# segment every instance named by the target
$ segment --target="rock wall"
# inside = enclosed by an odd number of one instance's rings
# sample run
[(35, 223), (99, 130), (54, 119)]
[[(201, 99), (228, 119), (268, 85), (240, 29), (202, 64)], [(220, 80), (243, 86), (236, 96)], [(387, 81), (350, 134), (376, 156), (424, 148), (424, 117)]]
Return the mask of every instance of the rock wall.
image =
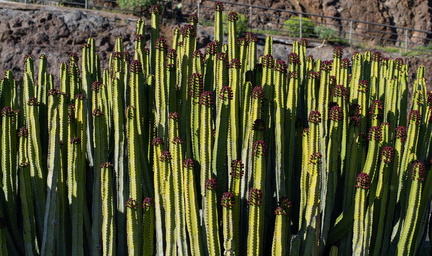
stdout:
[[(235, 0), (230, 2), (255, 5), (278, 9), (309, 13), (319, 15), (364, 21), (414, 29), (428, 31), (432, 31), (432, 1), (420, 0)], [(290, 17), (290, 13), (276, 13), (270, 10), (260, 10), (254, 9), (253, 18), (253, 26), (260, 25), (265, 25), (270, 27), (275, 23), (281, 24)], [(398, 31), (393, 28), (384, 28), (379, 26), (359, 24), (353, 24), (354, 28), (354, 32), (358, 32), (364, 33), (364, 29), (378, 30), (382, 33), (368, 34), (372, 36), (402, 40), (406, 39), (404, 31)], [(311, 19), (317, 22), (323, 22), (337, 25), (337, 28), (348, 28), (349, 24), (336, 19), (326, 19), (325, 21), (316, 17), (312, 16)], [(426, 43), (419, 38), (427, 37), (425, 33), (413, 32), (409, 32), (410, 41), (418, 43)], [(201, 12), (208, 17), (213, 14), (205, 12), (211, 11), (210, 7), (214, 5), (214, 2), (202, 0), (203, 7)], [(248, 15), (248, 8), (240, 6), (231, 6), (226, 4), (228, 9), (237, 11)], [(184, 6), (189, 10), (196, 9), (197, 0), (185, 0), (181, 2), (188, 4), (192, 4), (195, 6)], [(386, 33), (393, 33), (398, 35), (390, 35)]]

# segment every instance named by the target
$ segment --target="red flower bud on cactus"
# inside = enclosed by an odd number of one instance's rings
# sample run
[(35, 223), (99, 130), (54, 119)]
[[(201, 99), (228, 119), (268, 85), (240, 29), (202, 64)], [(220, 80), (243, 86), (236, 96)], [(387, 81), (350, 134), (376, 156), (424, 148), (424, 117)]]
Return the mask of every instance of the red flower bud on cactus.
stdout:
[(146, 210), (154, 206), (154, 204), (155, 204), (153, 199), (149, 197), (147, 197), (143, 200), (142, 207), (142, 208)]
[(407, 128), (403, 126), (398, 126), (397, 128), (396, 126), (395, 133), (395, 137), (396, 139), (400, 139), (402, 141), (400, 142), (405, 142), (407, 138)]
[(310, 112), (308, 121), (311, 123), (317, 124), (321, 123), (322, 119), (321, 118), (321, 113), (318, 111), (314, 110)]
[(229, 68), (240, 69), (241, 67), (241, 63), (239, 59), (232, 59), (229, 64), (228, 67)]
[(130, 72), (135, 73), (141, 73), (142, 71), (142, 66), (140, 61), (138, 60), (133, 60), (130, 64)]
[(27, 138), (29, 133), (28, 134), (28, 129), (26, 127), (22, 127), (19, 129), (18, 136), (21, 137)]
[(236, 179), (241, 179), (243, 177), (244, 171), (243, 172), (244, 164), (243, 165), (242, 160), (232, 160), (231, 165), (232, 171), (230, 173), (231, 176)]
[(226, 208), (232, 208), (234, 206), (235, 202), (235, 197), (233, 193), (231, 192), (224, 192), (221, 199), (221, 206), (222, 206)]
[(198, 23), (198, 18), (197, 14), (190, 14), (189, 19), (188, 17), (188, 22), (191, 23)]
[(266, 127), (265, 126), (265, 121), (262, 119), (256, 119), (253, 124), (252, 126), (252, 130), (257, 131), (264, 131)]
[(161, 153), (160, 160), (160, 161), (165, 162), (166, 162), (172, 159), (172, 157), (169, 151), (164, 151)]
[(69, 61), (72, 62), (76, 62), (74, 63), (78, 62), (79, 58), (77, 53), (75, 52), (73, 52), (69, 54)]
[(161, 7), (158, 5), (153, 5), (150, 9), (150, 13), (152, 14), (159, 15), (161, 14)]
[(177, 120), (180, 119), (180, 114), (176, 112), (170, 112), (169, 115), (169, 119)]
[(267, 147), (268, 147), (264, 141), (260, 140), (259, 141), (255, 141), (253, 145), (252, 155), (257, 157), (262, 156), (266, 156), (267, 151)]
[(371, 126), (368, 133), (368, 140), (370, 141), (372, 140), (377, 141), (381, 141), (382, 139), (382, 131), (381, 127)]
[(337, 105), (336, 105), (332, 107), (329, 112), (329, 119), (336, 122), (344, 120), (343, 119), (343, 112), (342, 108)]
[(70, 143), (76, 145), (81, 144), (81, 139), (77, 137), (73, 137), (70, 141)]
[(182, 139), (179, 137), (174, 137), (172, 141), (173, 144), (183, 144), (184, 143)]
[(283, 207), (278, 206), (277, 207), (274, 212), (275, 215), (285, 215), (287, 214), (285, 210), (286, 209), (281, 208)]
[(355, 187), (358, 188), (365, 189), (369, 189), (370, 187), (370, 178), (368, 174), (363, 172), (358, 174), (356, 179), (356, 183)]
[(91, 90), (97, 92), (100, 90), (103, 85), (100, 81), (94, 81), (91, 86)]
[(208, 91), (204, 91), (200, 96), (199, 103), (199, 105), (210, 106), (214, 104), (213, 97), (213, 96), (212, 92)]
[(194, 166), (194, 161), (191, 159), (185, 159), (183, 162), (183, 167), (186, 168), (193, 168)]
[(292, 52), (292, 54), (291, 52), (288, 56), (288, 62), (290, 65), (294, 65), (295, 64), (299, 65), (301, 64), (300, 59), (297, 53)]
[(213, 190), (217, 188), (217, 180), (214, 178), (210, 178), (212, 179), (207, 179), (205, 182), (205, 188), (209, 190)]
[(29, 106), (39, 106), (40, 103), (36, 100), (38, 99), (33, 97), (31, 98), (29, 98), (27, 104)]
[(320, 152), (316, 152), (312, 154), (311, 155), (309, 158), (309, 163), (312, 164), (317, 165), (322, 163), (322, 154)]
[(249, 196), (248, 203), (249, 205), (253, 205), (260, 206), (262, 203), (262, 190), (255, 188), (251, 188), (249, 192)]
[(351, 67), (351, 64), (349, 59), (347, 58), (343, 58), (341, 61), (341, 68), (346, 68), (346, 69)]
[(48, 96), (58, 96), (60, 93), (60, 91), (54, 88), (49, 90), (48, 89), (48, 93), (47, 91)]
[(92, 114), (93, 116), (98, 117), (102, 116), (105, 114), (98, 108), (97, 108), (93, 110)]
[(409, 120), (411, 124), (417, 124), (417, 125), (421, 123), (421, 116), (420, 111), (416, 110), (412, 110), (409, 115)]
[(216, 12), (222, 12), (224, 11), (224, 7), (223, 3), (219, 2), (216, 2), (214, 6)]
[(237, 21), (239, 18), (237, 12), (230, 12), (228, 15), (228, 21), (231, 22)]
[(181, 30), (181, 34), (185, 37), (195, 38), (196, 36), (196, 31), (195, 26), (191, 25), (185, 25)]
[(360, 80), (359, 82), (359, 86), (358, 91), (363, 92), (367, 92), (368, 90), (368, 86), (369, 82), (366, 80)]
[(401, 58), (396, 58), (394, 62), (395, 66), (396, 69), (398, 70), (402, 70), (402, 68), (404, 64), (404, 60)]
[(298, 78), (300, 77), (300, 73), (297, 71), (289, 71), (288, 74), (288, 78), (293, 79)]
[(216, 57), (218, 59), (216, 60), (221, 60), (227, 62), (228, 62), (228, 57), (227, 53), (223, 52), (219, 52), (221, 53), (218, 53)]
[(270, 54), (266, 54), (268, 55), (263, 56), (261, 60), (263, 68), (268, 68), (272, 69), (274, 66), (274, 59), (272, 55)]
[[(200, 73), (193, 73), (190, 78), (189, 83), (190, 87), (190, 91), (189, 93), (192, 98), (194, 98), (198, 99), (203, 92), (204, 85), (203, 80), (203, 75)], [(197, 102), (198, 104), (198, 101)]]
[(371, 118), (374, 120), (379, 119), (381, 119), (383, 114), (383, 103), (379, 100), (374, 100), (371, 105), (370, 109), (369, 114), (371, 114)]
[(159, 137), (157, 137), (153, 139), (152, 144), (154, 146), (163, 145), (164, 143), (163, 139)]
[(139, 42), (145, 42), (145, 36), (141, 34), (139, 34), (135, 36), (134, 41)]
[(285, 61), (281, 60), (277, 60), (275, 65), (274, 67), (275, 71), (283, 73), (287, 73), (287, 65)]
[(332, 62), (330, 61), (322, 61), (321, 63), (320, 70), (323, 71), (331, 71), (332, 67)]
[(155, 49), (160, 50), (166, 50), (167, 48), (167, 42), (165, 38), (163, 37), (159, 38), (158, 38), (155, 43)]
[(372, 53), (371, 58), (372, 61), (379, 62), (381, 60), (382, 56), (382, 54), (380, 52), (376, 51)]
[(128, 199), (125, 204), (126, 207), (130, 209), (136, 209), (138, 208), (138, 204), (135, 199), (129, 198)]
[(73, 97), (76, 99), (82, 100), (85, 99), (85, 95), (83, 94), (77, 94)]
[(219, 95), (219, 99), (224, 100), (232, 100), (233, 96), (233, 94), (232, 90), (230, 86), (224, 86), (221, 90)]
[(286, 210), (287, 210), (292, 207), (292, 202), (286, 197), (281, 197), (278, 203), (279, 206)]
[(394, 148), (390, 146), (385, 146), (381, 151), (381, 160), (386, 163), (391, 163), (393, 161), (394, 157)]
[(104, 162), (100, 164), (99, 167), (102, 168), (109, 168), (113, 166), (110, 162)]
[(256, 86), (252, 89), (252, 93), (251, 95), (252, 99), (260, 99), (262, 103), (265, 99), (265, 96), (263, 88), (260, 86)]
[(348, 88), (342, 85), (336, 85), (333, 89), (332, 91), (332, 95), (335, 97), (342, 97), (343, 99), (347, 99), (349, 95)]
[(417, 180), (424, 182), (426, 178), (426, 168), (424, 163), (420, 161), (417, 160), (412, 163), (411, 179), (414, 180), (416, 179)]
[(218, 49), (219, 45), (218, 41), (214, 42), (209, 42), (206, 46), (206, 54), (215, 55), (217, 54)]
[(308, 74), (308, 78), (311, 79), (319, 79), (320, 77), (320, 73), (318, 72), (310, 71)]
[(334, 48), (333, 53), (333, 57), (336, 58), (341, 58), (343, 54), (343, 50), (342, 47), (338, 46)]

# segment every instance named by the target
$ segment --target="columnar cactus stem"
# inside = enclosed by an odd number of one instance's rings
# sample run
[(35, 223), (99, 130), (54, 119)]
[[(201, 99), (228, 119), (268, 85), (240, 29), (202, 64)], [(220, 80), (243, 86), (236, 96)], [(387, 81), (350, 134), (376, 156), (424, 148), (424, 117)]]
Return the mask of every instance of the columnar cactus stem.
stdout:
[(187, 228), (191, 245), (191, 253), (195, 255), (201, 255), (204, 253), (202, 244), (203, 244), (202, 238), (202, 234), (200, 224), (199, 214), (198, 199), (197, 201), (198, 190), (196, 187), (194, 173), (194, 161), (191, 159), (185, 159), (183, 162), (183, 184), (184, 198), (183, 203), (185, 211)]
[(275, 226), (273, 237), (272, 248), (272, 255), (277, 256), (282, 255), (286, 255), (289, 251), (289, 247), (288, 238), (290, 237), (289, 224), (290, 221), (289, 216), (289, 209), (291, 206), (291, 202), (286, 198), (281, 198), (279, 204), (273, 213), (276, 215)]
[(153, 138), (152, 144), (154, 148), (153, 155), (153, 168), (154, 172), (153, 179), (154, 188), (155, 206), (155, 216), (156, 238), (156, 255), (164, 255), (164, 233), (163, 218), (164, 220), (163, 207), (164, 185), (162, 182), (164, 173), (162, 167), (163, 169), (163, 164), (160, 160), (160, 156), (162, 155), (164, 141), (159, 137)]
[(214, 6), (215, 11), (215, 15), (214, 20), (215, 18), (214, 25), (214, 37), (220, 44), (218, 47), (218, 51), (220, 51), (222, 43), (223, 43), (223, 31), (222, 12), (224, 11), (224, 7), (223, 3), (219, 2), (216, 2)]
[[(237, 28), (236, 24), (238, 19), (238, 14), (235, 12), (230, 12), (228, 15), (228, 59), (230, 60), (239, 58), (239, 51), (237, 45)], [(224, 42), (221, 39), (220, 42)]]
[(230, 61), (229, 72), (230, 81), (229, 83), (232, 90), (233, 100), (229, 106), (230, 107), (229, 112), (230, 112), (229, 121), (229, 129), (228, 152), (228, 164), (234, 159), (239, 158), (240, 140), (242, 132), (240, 129), (239, 121), (241, 120), (239, 110), (241, 95), (241, 88), (239, 82), (240, 76), (241, 62), (237, 59), (233, 59)]
[(160, 18), (161, 10), (160, 6), (156, 5), (154, 5), (150, 8), (151, 16), (151, 45), (150, 56), (151, 70), (152, 74), (154, 74), (156, 65), (156, 49), (153, 47), (156, 45), (156, 41), (160, 36), (159, 37), (160, 31)]
[(248, 230), (247, 243), (247, 255), (262, 255), (262, 246), (263, 224), (264, 217), (263, 215), (264, 211), (263, 210), (263, 193), (261, 189), (255, 188), (251, 188), (249, 192), (248, 204), (249, 204)]
[(159, 38), (154, 45), (155, 49), (156, 66), (154, 66), (155, 72), (155, 98), (156, 104), (155, 111), (156, 109), (155, 118), (156, 118), (155, 123), (158, 137), (166, 136), (168, 130), (167, 126), (168, 110), (169, 110), (167, 106), (169, 103), (168, 91), (168, 87), (166, 84), (167, 73), (165, 60), (166, 58), (166, 49), (167, 47), (165, 38)]
[(100, 179), (101, 189), (100, 193), (102, 197), (103, 204), (102, 205), (102, 233), (102, 247), (104, 256), (112, 255), (116, 255), (116, 238), (115, 211), (114, 197), (113, 184), (114, 186), (113, 177), (112, 164), (108, 162), (100, 163), (100, 173), (101, 171)]
[(203, 202), (204, 208), (204, 219), (207, 241), (207, 246), (208, 254), (212, 256), (221, 255), (221, 248), (220, 244), (219, 233), (217, 207), (217, 201), (216, 194), (217, 182), (215, 178), (205, 179), (205, 185), (204, 204)]
[(396, 255), (405, 255), (414, 254), (416, 250), (415, 243), (413, 246), (413, 240), (416, 230), (416, 224), (418, 220), (419, 214), (418, 210), (420, 206), (423, 184), (427, 176), (425, 164), (419, 161), (415, 161), (412, 163), (411, 180), (411, 184), (410, 188), (409, 195), (406, 205), (407, 212), (404, 218), (401, 234), (397, 247)]
[(222, 211), (222, 224), (224, 241), (223, 243), (224, 251), (224, 255), (236, 255), (237, 251), (236, 250), (236, 239), (235, 235), (239, 234), (235, 232), (235, 228), (238, 223), (234, 222), (233, 207), (236, 203), (235, 199), (235, 195), (231, 192), (224, 192), (221, 199)]
[(142, 220), (143, 226), (143, 255), (148, 256), (154, 255), (154, 238), (155, 220), (154, 203), (152, 198), (147, 197), (143, 201), (142, 205), (143, 211), (143, 222)]
[(352, 249), (352, 253), (356, 255), (364, 255), (368, 253), (364, 251), (369, 249), (364, 246), (364, 236), (365, 228), (366, 221), (365, 223), (366, 208), (365, 210), (366, 204), (366, 190), (370, 188), (370, 179), (367, 173), (362, 172), (358, 174), (356, 181), (356, 188), (354, 214), (353, 234)]
[(127, 131), (127, 146), (128, 158), (129, 180), (129, 203), (131, 204), (126, 203), (126, 217), (127, 233), (128, 255), (142, 255), (142, 250), (141, 244), (142, 238), (142, 208), (138, 206), (138, 202), (142, 202), (143, 186), (142, 182), (143, 180), (142, 173), (144, 168), (141, 164), (139, 145), (138, 122), (139, 117), (137, 112), (133, 106), (126, 107), (125, 113), (127, 121), (126, 125)]
[(29, 136), (27, 128), (23, 127), (19, 130), (18, 136), (20, 137), (19, 142), (19, 154), (18, 158), (19, 164), (19, 182), (20, 196), (22, 204), (23, 225), (25, 232), (23, 233), (24, 245), (24, 250), (27, 255), (34, 255), (39, 252), (38, 241), (39, 240), (36, 231), (35, 212), (33, 200), (35, 200), (34, 198), (28, 160), (28, 136)]

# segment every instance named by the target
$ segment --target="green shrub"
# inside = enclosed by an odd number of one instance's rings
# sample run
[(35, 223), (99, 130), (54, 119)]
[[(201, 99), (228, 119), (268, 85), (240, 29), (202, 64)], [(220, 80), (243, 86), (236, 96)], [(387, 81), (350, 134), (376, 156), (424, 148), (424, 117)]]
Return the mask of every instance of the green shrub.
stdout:
[[(238, 16), (239, 19), (236, 21), (237, 35), (235, 36), (240, 37), (247, 32), (248, 26), (248, 20), (245, 15), (242, 14), (237, 12)], [(224, 34), (227, 34), (228, 32), (228, 14), (231, 12), (227, 11), (222, 14), (222, 20), (225, 25), (223, 29)]]
[(144, 11), (149, 10), (150, 7), (157, 4), (162, 4), (162, 0), (118, 0), (116, 1), (120, 8), (124, 10), (132, 10), (142, 12), (146, 12)]
[(314, 29), (315, 34), (321, 39), (323, 40), (323, 44), (324, 43), (336, 37), (336, 32), (334, 28), (328, 27), (324, 25), (319, 25), (321, 26), (316, 26)]
[[(284, 21), (284, 26), (283, 24), (284, 29), (288, 31), (288, 35), (292, 37), (299, 37), (300, 35), (300, 17), (295, 16), (297, 17), (292, 17), (287, 20)], [(301, 20), (302, 24), (302, 36), (305, 37), (309, 37), (314, 36), (314, 30), (315, 24), (308, 18), (304, 17), (303, 16)]]

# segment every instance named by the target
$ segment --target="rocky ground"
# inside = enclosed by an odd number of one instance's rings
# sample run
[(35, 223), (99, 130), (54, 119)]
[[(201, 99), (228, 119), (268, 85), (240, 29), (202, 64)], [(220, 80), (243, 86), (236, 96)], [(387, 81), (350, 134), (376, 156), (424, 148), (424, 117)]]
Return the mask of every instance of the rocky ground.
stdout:
[[(102, 59), (102, 64), (106, 65), (109, 55), (113, 50), (116, 37), (122, 37), (127, 51), (133, 51), (133, 44), (136, 16), (97, 11), (60, 7), (20, 4), (0, 1), (0, 74), (9, 69), (13, 71), (16, 78), (20, 79), (22, 68), (22, 60), (25, 55), (30, 55), (37, 59), (42, 53), (47, 56), (49, 63), (49, 71), (57, 77), (59, 63), (68, 61), (68, 55), (73, 52), (78, 52), (89, 37), (95, 38), (98, 53)], [(292, 39), (275, 37), (274, 50), (274, 57), (286, 60), (291, 50)], [(318, 48), (319, 42), (312, 42), (307, 54), (323, 60), (332, 59), (333, 44)], [(181, 24), (181, 19), (177, 15), (170, 15), (162, 20), (163, 28), (162, 33), (166, 38), (170, 38), (173, 29)], [(198, 46), (203, 47), (209, 42), (213, 40), (213, 31), (211, 27), (198, 26)], [(430, 66), (432, 60), (427, 60), (410, 58), (405, 60), (411, 64), (412, 77), (419, 64)], [(353, 52), (365, 50), (348, 47), (344, 47), (345, 57), (350, 57)], [(259, 42), (258, 53), (262, 55), (265, 35), (259, 35)], [(394, 53), (386, 56), (393, 58), (401, 56)]]

